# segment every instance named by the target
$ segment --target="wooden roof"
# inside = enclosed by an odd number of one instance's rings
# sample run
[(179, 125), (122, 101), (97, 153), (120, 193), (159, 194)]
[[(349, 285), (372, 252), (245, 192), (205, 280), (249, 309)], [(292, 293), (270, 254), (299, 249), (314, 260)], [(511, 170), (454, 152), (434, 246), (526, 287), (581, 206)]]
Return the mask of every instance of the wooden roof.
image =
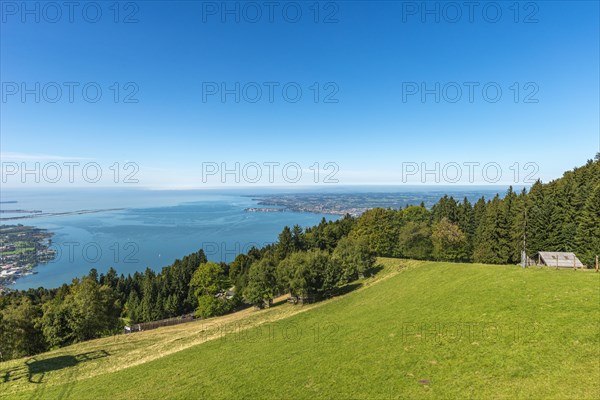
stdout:
[(550, 266), (558, 267), (571, 268), (575, 267), (580, 268), (584, 266), (574, 253), (570, 252), (538, 252), (539, 256), (543, 264)]

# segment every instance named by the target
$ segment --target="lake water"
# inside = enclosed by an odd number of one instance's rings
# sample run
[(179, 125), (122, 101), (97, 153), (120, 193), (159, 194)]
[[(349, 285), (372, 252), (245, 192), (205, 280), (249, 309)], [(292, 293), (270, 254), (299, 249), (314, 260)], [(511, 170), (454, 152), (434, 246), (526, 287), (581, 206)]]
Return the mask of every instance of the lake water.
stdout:
[[(125, 208), (125, 210), (77, 215), (53, 216), (5, 221), (2, 224), (22, 224), (44, 228), (54, 232), (52, 247), (57, 250), (59, 256), (53, 261), (36, 267), (37, 274), (21, 277), (11, 288), (24, 289), (35, 287), (56, 287), (69, 282), (75, 277), (85, 275), (92, 267), (103, 273), (112, 265), (119, 273), (130, 273), (143, 270), (147, 267), (157, 270), (190, 253), (203, 248), (210, 260), (230, 262), (238, 253), (248, 251), (253, 245), (258, 247), (274, 242), (285, 225), (314, 226), (323, 218), (335, 220), (338, 216), (293, 212), (253, 213), (243, 209), (257, 205), (252, 199), (233, 192), (182, 191), (120, 191), (32, 192), (3, 190), (1, 201), (17, 200), (14, 204), (2, 204), (2, 210), (18, 209), (37, 210), (53, 212), (115, 208)], [(3, 217), (12, 216), (4, 212)]]
[[(49, 213), (118, 208), (123, 210), (74, 215), (50, 216), (5, 221), (1, 224), (23, 224), (47, 229), (54, 233), (52, 247), (59, 253), (55, 261), (35, 267), (36, 274), (23, 277), (10, 287), (21, 289), (44, 286), (49, 288), (59, 286), (87, 273), (92, 268), (105, 273), (111, 265), (120, 273), (129, 274), (149, 267), (157, 271), (190, 253), (203, 249), (209, 260), (231, 262), (239, 252), (245, 252), (253, 246), (261, 247), (276, 240), (283, 227), (297, 224), (303, 227), (314, 226), (323, 218), (336, 220), (340, 216), (297, 212), (245, 212), (245, 208), (257, 206), (257, 202), (248, 196), (283, 192), (271, 189), (253, 190), (175, 190), (167, 191), (108, 189), (53, 189), (19, 190), (2, 188), (0, 201), (18, 201), (0, 204), (1, 216), (8, 217), (21, 214), (6, 213), (7, 210), (39, 210)], [(408, 202), (418, 204), (421, 198), (436, 199), (449, 190), (438, 188), (397, 188), (398, 193)], [(453, 188), (457, 199), (463, 194), (473, 201), (481, 195), (494, 196), (495, 188)], [(339, 192), (358, 193), (362, 189), (353, 187), (348, 189), (338, 188)], [(377, 193), (376, 186), (363, 189)], [(378, 190), (390, 191), (389, 187)]]

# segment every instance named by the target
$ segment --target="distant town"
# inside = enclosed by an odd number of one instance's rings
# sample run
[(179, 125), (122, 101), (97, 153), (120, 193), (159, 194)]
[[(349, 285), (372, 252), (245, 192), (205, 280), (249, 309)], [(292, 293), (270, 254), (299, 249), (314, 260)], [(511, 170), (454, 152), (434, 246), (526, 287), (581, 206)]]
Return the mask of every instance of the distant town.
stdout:
[(258, 196), (250, 196), (260, 207), (245, 208), (249, 212), (279, 212), (286, 211), (305, 212), (323, 214), (359, 216), (369, 209), (378, 207), (385, 208), (400, 209), (410, 205), (423, 205), (428, 208), (432, 207), (445, 193), (461, 201), (466, 196), (472, 203), (482, 196), (489, 198), (496, 194), (497, 189), (482, 188), (477, 190), (458, 190), (454, 193), (448, 190), (438, 191), (432, 190), (395, 192), (343, 193), (297, 193), (277, 194)]
[(34, 267), (41, 263), (47, 262), (53, 259), (56, 255), (56, 251), (50, 248), (52, 233), (42, 229), (30, 226), (18, 225), (2, 225), (0, 228), (0, 293), (6, 290), (7, 286), (15, 282), (19, 277), (32, 274)]
[(249, 207), (251, 208), (246, 208), (245, 211), (250, 212), (280, 212), (289, 211), (285, 208), (265, 207)]

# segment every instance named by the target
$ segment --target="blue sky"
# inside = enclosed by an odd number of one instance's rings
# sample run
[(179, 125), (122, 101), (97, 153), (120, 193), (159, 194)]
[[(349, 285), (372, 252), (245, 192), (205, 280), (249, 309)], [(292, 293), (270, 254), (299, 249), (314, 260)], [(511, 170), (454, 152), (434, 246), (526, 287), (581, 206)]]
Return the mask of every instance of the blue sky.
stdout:
[[(427, 2), (430, 13), (422, 14), (423, 2), (321, 2), (315, 10), (314, 2), (279, 2), (270, 19), (268, 2), (228, 2), (227, 7), (234, 12), (223, 15), (222, 2), (176, 2), (142, 1), (120, 3), (117, 16), (112, 2), (99, 2), (75, 9), (71, 23), (68, 8), (62, 8), (60, 17), (45, 3), (29, 2), (33, 14), (26, 13), (21, 2), (2, 3), (0, 70), (2, 84), (0, 144), (3, 164), (18, 165), (66, 161), (99, 163), (106, 179), (111, 165), (132, 162), (138, 166), (139, 186), (181, 188), (238, 185), (231, 176), (212, 175), (202, 180), (203, 163), (241, 167), (268, 162), (295, 163), (305, 172), (301, 184), (313, 183), (314, 163), (319, 162), (319, 185), (327, 171), (323, 165), (329, 161), (338, 167), (335, 177), (340, 184), (454, 183), (422, 174), (422, 168), (430, 169), (460, 166), (463, 179), (468, 170), (464, 163), (478, 163), (472, 183), (521, 184), (528, 173), (547, 181), (593, 157), (599, 149), (599, 27), (600, 15), (598, 2), (523, 1), (515, 10), (513, 2), (479, 2), (470, 19), (468, 8), (458, 1), (461, 16), (446, 2)], [(497, 183), (482, 177), (482, 166), (491, 163), (500, 166), (503, 175)], [(81, 87), (101, 88), (103, 96), (95, 103), (85, 99)], [(239, 103), (232, 93), (221, 99), (222, 84), (231, 90), (239, 83)], [(8, 186), (23, 186), (18, 173), (2, 182)], [(438, 83), (439, 103), (434, 93), (421, 97), (423, 85), (433, 91)], [(69, 101), (66, 83), (75, 81), (73, 102)], [(41, 96), (38, 104), (33, 93), (22, 97), (23, 84)], [(62, 97), (53, 104), (55, 85), (62, 87)], [(407, 165), (420, 168), (404, 181)], [(137, 103), (124, 102), (125, 95), (133, 93)], [(274, 88), (272, 103), (268, 98), (268, 85)], [(474, 88), (473, 101), (469, 101), (468, 85)], [(114, 101), (115, 81), (119, 90), (118, 102)], [(254, 22), (256, 8), (262, 10), (258, 22)], [(292, 102), (298, 87), (303, 97)], [(94, 24), (96, 7), (103, 13)], [(38, 184), (27, 177), (26, 185)], [(133, 23), (123, 22), (131, 14)], [(249, 184), (242, 176), (239, 185)], [(263, 178), (257, 184), (270, 184)]]

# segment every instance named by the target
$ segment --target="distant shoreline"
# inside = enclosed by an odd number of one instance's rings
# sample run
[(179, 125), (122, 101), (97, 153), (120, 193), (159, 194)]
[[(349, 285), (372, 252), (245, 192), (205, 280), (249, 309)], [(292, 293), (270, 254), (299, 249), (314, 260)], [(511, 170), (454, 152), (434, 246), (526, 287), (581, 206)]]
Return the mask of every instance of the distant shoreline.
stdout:
[(0, 217), (0, 221), (16, 220), (42, 217), (53, 216), (79, 215), (85, 214), (105, 212), (116, 211), (121, 211), (126, 209), (124, 208), (113, 208), (111, 209), (82, 210), (63, 212), (54, 212), (50, 213), (36, 212), (36, 213), (19, 216), (11, 217)]
[(35, 214), (42, 213), (42, 211), (40, 210), (31, 210), (19, 209), (15, 209), (13, 210), (0, 210), (0, 214), (5, 213), (25, 214)]

